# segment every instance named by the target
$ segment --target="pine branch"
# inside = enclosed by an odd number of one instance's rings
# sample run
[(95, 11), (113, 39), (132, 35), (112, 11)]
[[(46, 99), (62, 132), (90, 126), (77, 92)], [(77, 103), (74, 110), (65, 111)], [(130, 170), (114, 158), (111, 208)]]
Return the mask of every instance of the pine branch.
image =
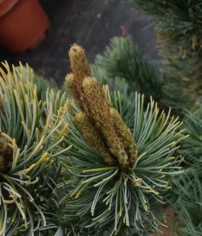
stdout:
[[(127, 38), (120, 38), (116, 37), (111, 40), (109, 47), (108, 45), (103, 55), (97, 55), (94, 66), (92, 66), (92, 71), (96, 78), (97, 74), (101, 72), (104, 76), (104, 78), (113, 78), (118, 77), (126, 80), (130, 88), (129, 92), (133, 91), (137, 91), (143, 93), (147, 102), (151, 95), (155, 101), (159, 101), (162, 95), (161, 92), (162, 75), (159, 72), (158, 68), (155, 68), (155, 66), (149, 63), (136, 46)], [(105, 74), (100, 70), (105, 70)]]
[(201, 186), (202, 181), (201, 170), (201, 165), (195, 168), (189, 168), (181, 175), (175, 178), (174, 179), (174, 183), (173, 181), (174, 186), (173, 190), (176, 195), (177, 199), (173, 204), (174, 208), (178, 212), (179, 218), (178, 234), (181, 236), (190, 236), (194, 235), (198, 236), (201, 235), (201, 223), (202, 207), (201, 203), (202, 199), (202, 195)]
[[(185, 100), (183, 107), (188, 109), (193, 106), (201, 95), (202, 60), (201, 44), (202, 28), (202, 6), (200, 0), (176, 0), (172, 1), (166, 0), (165, 1), (159, 0), (151, 0), (147, 1), (143, 0), (131, 0), (131, 2), (135, 3), (148, 14), (150, 15), (155, 22), (157, 35), (160, 46), (160, 55), (162, 56), (165, 67), (166, 76), (168, 80), (164, 91), (167, 92), (168, 97), (167, 101), (168, 105), (173, 105), (177, 108), (180, 109), (182, 101)], [(179, 97), (183, 94), (183, 100)], [(171, 97), (169, 99), (169, 92), (171, 93)], [(172, 102), (175, 98), (175, 104)], [(178, 98), (180, 102), (178, 105)]]
[[(175, 150), (178, 149), (178, 143), (185, 138), (180, 128), (181, 124), (178, 119), (170, 116), (170, 110), (167, 115), (163, 112), (160, 113), (156, 103), (151, 99), (149, 104), (144, 104), (144, 97), (139, 94), (135, 93), (135, 97), (131, 97), (126, 93), (122, 95), (118, 93), (111, 93), (108, 89), (104, 88), (105, 96), (94, 78), (92, 81), (83, 77), (82, 72), (87, 64), (83, 59), (79, 60), (80, 57), (85, 58), (83, 50), (78, 45), (73, 45), (73, 52), (77, 54), (77, 70), (80, 70), (78, 65), (82, 60), (81, 71), (77, 71), (73, 79), (69, 80), (73, 76), (67, 77), (67, 83), (70, 87), (70, 90), (77, 88), (76, 93), (80, 95), (75, 100), (69, 100), (69, 104), (64, 109), (64, 119), (69, 125), (69, 142), (72, 146), (68, 153), (68, 160), (63, 159), (67, 167), (63, 178), (67, 180), (62, 188), (66, 190), (66, 195), (61, 201), (61, 205), (66, 201), (66, 206), (60, 213), (62, 220), (68, 222), (72, 222), (73, 228), (70, 233), (77, 235), (122, 235), (139, 235), (148, 234), (152, 231), (158, 231), (158, 227), (159, 223), (152, 211), (152, 205), (157, 202), (163, 203), (161, 197), (165, 191), (171, 188), (170, 182), (173, 175), (178, 174), (182, 172), (180, 165), (182, 158), (175, 156)], [(133, 121), (130, 131), (137, 146), (137, 156), (132, 166), (126, 170), (121, 168), (115, 164), (110, 163), (103, 158), (92, 144), (87, 136), (91, 131), (87, 127), (88, 122), (91, 122), (91, 127), (97, 131), (95, 124), (91, 119), (95, 116), (94, 111), (90, 108), (95, 108), (93, 104), (102, 97), (103, 105), (98, 104), (97, 108), (100, 112), (95, 114), (97, 123), (106, 110), (108, 105), (119, 111), (123, 111), (122, 101), (128, 101), (128, 110), (134, 109), (131, 115)], [(90, 94), (97, 99), (86, 99), (86, 83), (96, 86), (96, 93)], [(79, 126), (78, 115), (87, 115), (88, 121), (82, 120), (83, 124)], [(118, 159), (117, 154), (112, 153), (113, 157)], [(124, 146), (126, 154), (130, 150)], [(107, 151), (111, 151), (109, 142)], [(99, 137), (103, 139), (104, 133)], [(101, 124), (105, 127), (104, 120)], [(98, 98), (100, 92), (102, 96)], [(80, 109), (83, 113), (78, 113)], [(70, 48), (70, 57), (72, 52)], [(123, 123), (127, 123), (126, 119)], [(95, 139), (95, 135), (91, 137)]]
[(169, 0), (127, 0), (125, 1), (129, 2), (133, 7), (135, 3), (136, 4), (147, 13), (150, 15), (157, 17), (163, 17), (165, 13), (165, 11), (167, 12), (171, 4), (171, 1)]
[[(71, 74), (66, 77), (67, 84), (76, 102), (82, 111), (76, 115), (78, 125), (87, 141), (91, 143), (93, 148), (102, 156), (106, 163), (112, 166), (118, 164), (120, 169), (127, 171), (130, 165), (132, 166), (136, 158), (136, 145), (131, 133), (119, 115), (111, 106), (110, 102), (106, 99), (106, 95), (96, 79), (91, 77), (86, 57), (82, 48), (75, 44), (74, 44), (70, 50), (69, 54), (70, 56), (71, 65), (74, 75)], [(100, 148), (95, 144), (96, 140), (101, 145)]]
[(183, 140), (181, 147), (179, 151), (185, 158), (186, 161), (193, 165), (196, 165), (202, 161), (202, 146), (201, 142), (202, 132), (202, 107), (199, 107), (198, 109), (192, 112), (187, 111), (183, 122), (186, 133), (190, 136), (185, 140)]
[(46, 93), (44, 92), (48, 89), (47, 88), (58, 90), (57, 87), (55, 80), (51, 79), (46, 79), (39, 75), (35, 73), (33, 69), (28, 66), (30, 65), (26, 64), (24, 67), (20, 62), (20, 66), (13, 66), (12, 69), (13, 71), (19, 79), (23, 76), (24, 79), (27, 84), (30, 80), (31, 81), (37, 85), (37, 96), (39, 100), (45, 101), (46, 98), (45, 97)]
[[(38, 232), (42, 231), (49, 234), (56, 231), (60, 224), (56, 215), (58, 208), (57, 202), (59, 198), (56, 188), (56, 184), (59, 178), (61, 170), (61, 165), (57, 158), (58, 154), (66, 151), (67, 147), (62, 150), (59, 147), (63, 140), (63, 134), (58, 132), (59, 129), (66, 133), (62, 119), (59, 119), (59, 112), (56, 120), (52, 119), (53, 114), (57, 110), (51, 105), (59, 99), (47, 102), (38, 100), (37, 94), (41, 92), (41, 87), (38, 88), (36, 82), (40, 83), (28, 66), (25, 68), (21, 66), (18, 68), (13, 67), (13, 72), (11, 72), (7, 64), (4, 64), (6, 73), (1, 69), (2, 78), (0, 81), (0, 100), (1, 104), (0, 119), (0, 160), (1, 164), (0, 173), (1, 182), (0, 191), (0, 233), (2, 236), (6, 235), (34, 235)], [(48, 100), (52, 98), (48, 90), (44, 97)], [(46, 87), (46, 81), (42, 86)], [(61, 106), (61, 101), (58, 106)]]

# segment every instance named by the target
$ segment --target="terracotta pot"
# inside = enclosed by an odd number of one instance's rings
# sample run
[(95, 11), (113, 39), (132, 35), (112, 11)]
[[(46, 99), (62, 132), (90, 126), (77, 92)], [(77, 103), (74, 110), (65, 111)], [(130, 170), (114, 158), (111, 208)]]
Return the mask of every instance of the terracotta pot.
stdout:
[(49, 20), (39, 3), (38, 0), (0, 0), (0, 45), (10, 51), (16, 53), (23, 53), (27, 51), (36, 47), (45, 37), (47, 31), (49, 27)]

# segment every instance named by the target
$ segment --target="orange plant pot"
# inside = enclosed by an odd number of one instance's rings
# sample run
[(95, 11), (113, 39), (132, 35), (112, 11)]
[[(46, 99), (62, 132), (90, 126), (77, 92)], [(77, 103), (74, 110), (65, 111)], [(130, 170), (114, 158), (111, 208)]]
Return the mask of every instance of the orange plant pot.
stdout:
[(49, 20), (47, 16), (38, 1), (39, 0), (0, 0), (0, 45), (10, 51), (16, 53), (23, 53), (29, 50), (34, 48), (46, 37), (46, 33), (50, 25)]

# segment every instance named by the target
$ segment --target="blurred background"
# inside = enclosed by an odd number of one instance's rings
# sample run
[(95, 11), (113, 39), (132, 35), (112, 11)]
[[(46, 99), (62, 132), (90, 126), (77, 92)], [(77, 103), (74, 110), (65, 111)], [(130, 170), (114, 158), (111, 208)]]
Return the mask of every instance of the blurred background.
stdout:
[(0, 46), (0, 60), (3, 61), (7, 60), (9, 64), (13, 64), (17, 65), (20, 61), (24, 64), (27, 62), (37, 73), (47, 78), (54, 78), (59, 86), (63, 83), (65, 75), (70, 71), (68, 52), (70, 45), (74, 43), (80, 44), (85, 50), (90, 63), (94, 61), (96, 54), (102, 53), (112, 37), (116, 36), (131, 37), (133, 41), (137, 44), (145, 56), (150, 60), (158, 60), (155, 34), (152, 22), (139, 12), (120, 0), (38, 0), (50, 20), (50, 27), (44, 40), (34, 49), (18, 54), (10, 52)]

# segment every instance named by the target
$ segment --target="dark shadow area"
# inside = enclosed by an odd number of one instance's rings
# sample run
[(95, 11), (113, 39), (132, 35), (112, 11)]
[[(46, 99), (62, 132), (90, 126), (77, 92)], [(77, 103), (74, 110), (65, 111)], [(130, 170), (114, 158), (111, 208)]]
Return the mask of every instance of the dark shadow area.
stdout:
[(93, 62), (96, 54), (102, 53), (108, 43), (113, 36), (130, 36), (138, 45), (142, 51), (150, 60), (154, 60), (158, 59), (155, 36), (153, 27), (150, 21), (144, 16), (120, 1), (108, 0), (40, 0), (41, 4), (51, 20), (51, 26), (46, 38), (35, 50), (22, 55), (14, 55), (0, 48), (0, 60), (2, 61), (7, 60), (11, 64), (17, 65), (20, 60), (23, 64), (27, 62), (30, 66), (34, 68), (36, 72), (46, 77), (50, 77), (55, 78), (59, 86), (63, 83), (65, 75), (70, 71), (69, 65), (68, 52), (69, 46), (74, 43), (78, 43), (85, 48), (87, 56), (90, 62)]

